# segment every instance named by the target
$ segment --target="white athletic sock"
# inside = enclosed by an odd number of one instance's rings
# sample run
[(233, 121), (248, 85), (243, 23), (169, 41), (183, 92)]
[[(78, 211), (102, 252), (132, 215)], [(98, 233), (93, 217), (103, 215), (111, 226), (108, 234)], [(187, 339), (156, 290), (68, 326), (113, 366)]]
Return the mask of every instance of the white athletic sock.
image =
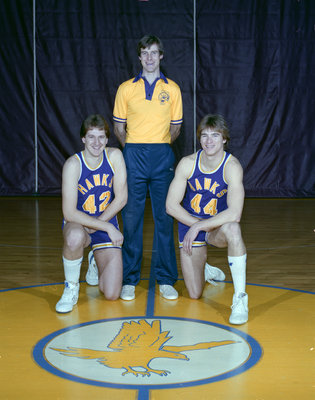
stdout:
[(246, 283), (246, 262), (247, 254), (245, 254), (241, 256), (228, 256), (228, 260), (231, 272), (233, 282), (234, 286), (234, 291), (236, 295), (240, 294), (241, 293), (245, 293)]
[(74, 283), (79, 283), (81, 265), (83, 260), (83, 256), (79, 259), (75, 260), (69, 260), (63, 257), (63, 262), (65, 278), (66, 281)]

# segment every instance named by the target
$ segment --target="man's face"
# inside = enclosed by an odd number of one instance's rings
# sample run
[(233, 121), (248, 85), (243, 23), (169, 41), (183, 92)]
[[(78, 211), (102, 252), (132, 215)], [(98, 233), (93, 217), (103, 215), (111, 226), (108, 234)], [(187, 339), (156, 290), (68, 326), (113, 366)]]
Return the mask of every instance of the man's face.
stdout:
[(101, 155), (108, 141), (108, 139), (106, 136), (105, 130), (96, 128), (92, 128), (87, 131), (86, 135), (82, 139), (82, 140), (85, 145), (85, 150), (91, 155), (95, 157), (97, 157)]
[(157, 44), (151, 44), (153, 45), (147, 47), (143, 49), (141, 49), (141, 53), (139, 58), (142, 66), (145, 73), (152, 73), (159, 72), (160, 61), (163, 57), (164, 56), (160, 54), (159, 49)]
[(210, 128), (205, 128), (207, 129), (202, 130), (200, 136), (200, 143), (202, 148), (208, 156), (209, 155), (216, 155), (218, 152), (223, 151), (225, 142), (227, 141), (223, 138), (222, 133), (218, 132), (217, 131)]

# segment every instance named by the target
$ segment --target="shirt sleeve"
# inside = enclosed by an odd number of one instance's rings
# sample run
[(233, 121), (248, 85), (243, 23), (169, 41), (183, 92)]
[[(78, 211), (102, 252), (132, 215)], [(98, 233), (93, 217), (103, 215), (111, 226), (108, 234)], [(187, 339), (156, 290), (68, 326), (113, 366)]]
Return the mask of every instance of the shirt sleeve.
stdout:
[(118, 89), (116, 94), (114, 106), (113, 116), (113, 120), (116, 122), (126, 123), (127, 119), (127, 108), (126, 93), (124, 84), (121, 84)]
[(172, 102), (171, 113), (171, 124), (175, 125), (180, 124), (182, 123), (183, 119), (183, 112), (182, 99), (181, 92), (179, 87), (176, 83), (174, 89), (174, 97)]

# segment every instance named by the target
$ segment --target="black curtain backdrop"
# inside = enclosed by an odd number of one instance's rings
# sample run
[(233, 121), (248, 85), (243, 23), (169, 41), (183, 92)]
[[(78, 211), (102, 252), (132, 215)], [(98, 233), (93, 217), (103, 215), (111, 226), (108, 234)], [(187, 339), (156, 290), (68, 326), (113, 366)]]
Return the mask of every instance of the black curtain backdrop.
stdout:
[[(138, 73), (140, 65), (136, 52), (137, 41), (145, 34), (152, 33), (161, 37), (165, 47), (165, 56), (161, 65), (164, 73), (179, 84), (182, 90), (184, 109), (184, 121), (180, 137), (173, 146), (177, 159), (195, 151), (194, 128), (194, 114), (197, 122), (207, 113), (221, 113), (229, 121), (231, 132), (230, 151), (239, 158), (244, 168), (244, 181), (247, 197), (315, 197), (315, 99), (315, 0), (173, 0), (35, 0), (1, 0), (0, 5), (0, 50), (1, 54), (0, 117), (1, 122), (0, 149), (0, 195), (59, 195), (61, 191), (61, 170), (65, 159), (82, 148), (79, 131), (82, 120), (91, 113), (101, 113), (112, 124), (112, 111), (116, 91), (120, 83)], [(35, 49), (33, 49), (33, 4), (35, 8)], [(109, 145), (119, 146), (113, 134)], [(196, 90), (196, 109), (194, 105), (194, 86)], [(34, 60), (36, 67), (36, 78), (34, 86)], [(34, 88), (38, 91), (34, 103)], [(194, 61), (194, 42), (197, 56)]]

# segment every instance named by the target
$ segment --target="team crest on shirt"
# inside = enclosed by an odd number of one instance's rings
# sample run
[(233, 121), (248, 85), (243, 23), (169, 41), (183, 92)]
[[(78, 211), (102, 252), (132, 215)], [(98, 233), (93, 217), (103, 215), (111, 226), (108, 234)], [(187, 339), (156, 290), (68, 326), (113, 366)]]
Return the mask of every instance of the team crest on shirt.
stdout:
[(159, 100), (161, 105), (162, 105), (169, 101), (170, 97), (170, 96), (168, 92), (163, 90), (163, 92), (162, 90), (158, 97)]

